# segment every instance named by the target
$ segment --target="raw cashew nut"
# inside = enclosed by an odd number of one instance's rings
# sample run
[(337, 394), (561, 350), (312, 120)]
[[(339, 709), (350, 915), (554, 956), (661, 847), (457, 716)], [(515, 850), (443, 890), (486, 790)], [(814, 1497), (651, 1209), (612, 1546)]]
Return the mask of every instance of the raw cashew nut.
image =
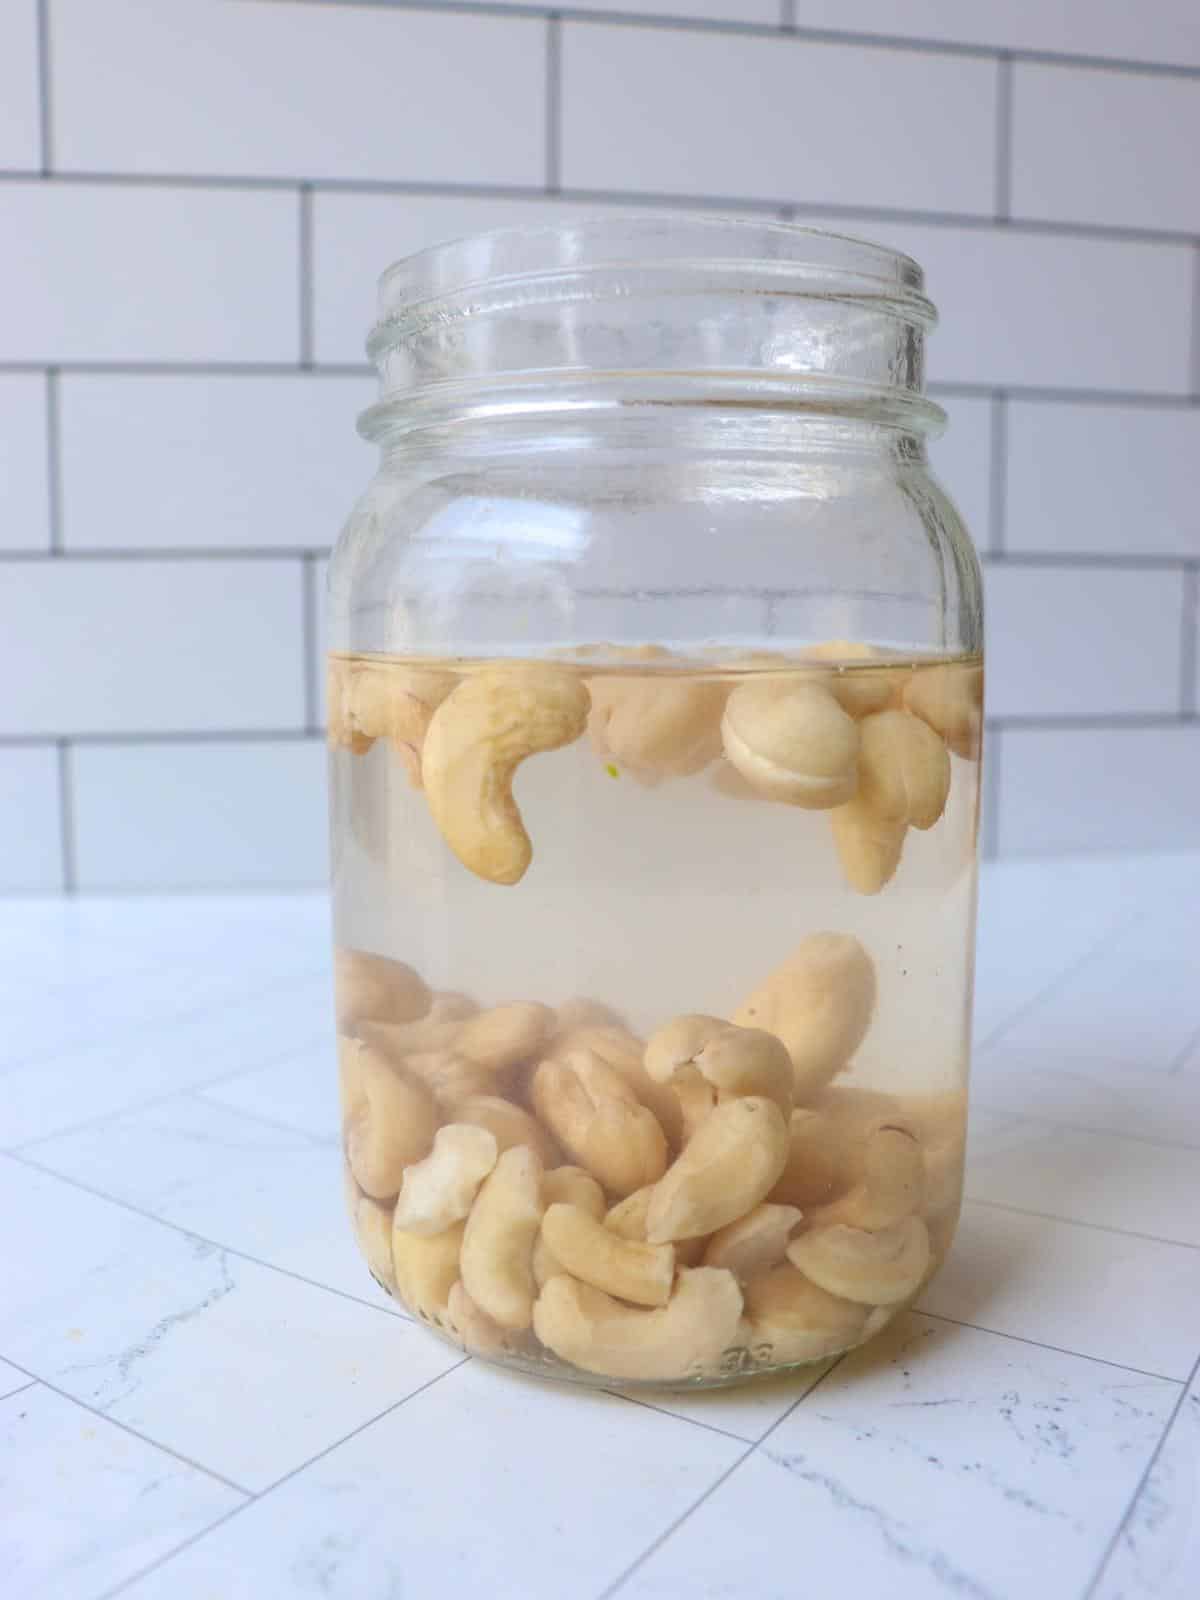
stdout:
[(622, 1196), (661, 1177), (667, 1165), (667, 1145), (663, 1131), (652, 1112), (640, 1102), (621, 1076), (589, 1050), (575, 1050), (562, 1060), (545, 1061), (532, 1078), (532, 1097), (536, 1111), (570, 1155), (612, 1193)]
[(402, 1068), (408, 1075), (424, 1084), (440, 1106), (454, 1112), (454, 1120), (465, 1120), (458, 1117), (457, 1108), (463, 1100), (487, 1094), (496, 1088), (495, 1075), (488, 1069), (466, 1061), (451, 1050), (435, 1050), (408, 1055), (403, 1059)]
[(826, 681), (829, 690), (848, 715), (860, 718), (882, 709), (891, 701), (895, 686), (891, 674), (880, 670), (862, 670), (866, 664), (885, 661), (884, 652), (866, 642), (836, 639), (805, 647), (800, 654), (806, 659), (833, 662), (844, 668), (848, 664), (859, 664), (859, 670), (836, 670)]
[(830, 823), (835, 846), (846, 880), (858, 893), (870, 895), (878, 893), (893, 877), (901, 859), (908, 824), (883, 817), (856, 798), (830, 811)]
[(722, 1354), (736, 1338), (742, 1307), (742, 1294), (732, 1274), (712, 1267), (681, 1270), (674, 1291), (666, 1306), (655, 1310), (632, 1309), (606, 1294), (563, 1274), (548, 1281), (534, 1309), (534, 1330), (541, 1342), (562, 1359), (583, 1370), (618, 1379), (653, 1380), (707, 1376), (717, 1372)]
[(944, 744), (932, 728), (918, 717), (904, 710), (885, 710), (864, 718), (860, 724), (859, 778), (857, 799), (877, 816), (925, 830), (933, 826), (942, 815), (949, 792), (951, 776), (949, 758)]
[(645, 1066), (650, 1078), (674, 1084), (684, 1068), (694, 1068), (722, 1097), (759, 1094), (775, 1100), (786, 1116), (792, 1108), (793, 1072), (790, 1057), (778, 1038), (759, 1029), (740, 1027), (717, 1018), (691, 1013), (672, 1020), (654, 1033), (646, 1045)]
[(864, 947), (852, 935), (821, 933), (805, 938), (786, 961), (778, 967), (735, 1013), (734, 1021), (741, 1026), (764, 1029), (780, 1038), (791, 1056), (796, 1075), (795, 1090), (797, 1101), (807, 1100), (850, 1060), (865, 1035), (874, 1009), (876, 990), (874, 966)]
[(803, 1217), (797, 1207), (764, 1203), (713, 1234), (707, 1244), (703, 1257), (704, 1265), (729, 1269), (741, 1282), (783, 1262), (789, 1240)]
[(841, 805), (854, 793), (857, 781), (858, 727), (825, 688), (813, 682), (778, 680), (740, 685), (729, 697), (722, 722), (722, 735), (726, 757), (757, 790), (768, 798), (815, 810)]
[(964, 759), (977, 760), (979, 756), (983, 692), (983, 668), (977, 665), (938, 664), (916, 670), (905, 686), (902, 697), (904, 707), (925, 722), (942, 737), (950, 750)]
[(360, 1041), (343, 1037), (339, 1041), (339, 1066), (346, 1159), (360, 1188), (373, 1199), (391, 1200), (398, 1194), (405, 1168), (428, 1153), (439, 1121), (430, 1093)]
[(448, 846), (468, 869), (487, 881), (510, 885), (520, 881), (532, 860), (532, 847), (511, 790), (516, 767), (529, 756), (575, 742), (585, 728), (589, 704), (588, 691), (576, 672), (547, 665), (517, 664), (485, 669), (463, 680), (434, 712), (425, 740), (423, 770), (429, 808)]
[(590, 679), (592, 711), (589, 727), (595, 748), (602, 758), (614, 760), (644, 782), (652, 783), (662, 778), (695, 775), (719, 755), (721, 747), (720, 720), (727, 692), (723, 684), (672, 677), (664, 673), (635, 677), (615, 675)]
[(554, 1166), (561, 1159), (558, 1147), (544, 1127), (525, 1109), (502, 1097), (489, 1094), (472, 1094), (454, 1102), (454, 1117), (457, 1122), (473, 1124), (492, 1133), (501, 1152), (519, 1145), (526, 1145), (533, 1149), (546, 1167)]
[(499, 1073), (527, 1061), (535, 1055), (553, 1027), (556, 1018), (550, 1008), (534, 1002), (519, 1002), (498, 1006), (484, 1011), (464, 1023), (454, 1043), (455, 1052), (465, 1060)]
[(786, 1164), (789, 1143), (788, 1126), (776, 1102), (762, 1097), (731, 1098), (717, 1105), (655, 1187), (647, 1213), (646, 1237), (652, 1244), (709, 1234), (756, 1207), (776, 1184)]
[(556, 1042), (577, 1029), (596, 1027), (612, 1027), (624, 1029), (626, 1025), (623, 1017), (612, 1008), (600, 1002), (581, 997), (576, 997), (565, 1002), (557, 1008)]
[(461, 1030), (462, 1024), (460, 1020), (436, 1020), (432, 1015), (409, 1023), (387, 1023), (363, 1021), (355, 1025), (354, 1031), (357, 1037), (378, 1050), (389, 1060), (400, 1066), (404, 1065), (409, 1056), (450, 1052)]
[(889, 1228), (871, 1232), (836, 1223), (801, 1235), (788, 1245), (787, 1255), (792, 1264), (828, 1293), (868, 1306), (899, 1304), (914, 1295), (924, 1279), (930, 1263), (930, 1240), (924, 1221), (915, 1215)]
[(429, 1236), (441, 1232), (467, 1216), (481, 1184), (494, 1167), (499, 1153), (496, 1138), (484, 1128), (467, 1124), (452, 1123), (439, 1128), (429, 1155), (405, 1171), (396, 1207), (396, 1226), (408, 1232)]
[[(646, 1243), (647, 1216), (655, 1185), (646, 1185), (612, 1207), (604, 1218), (606, 1227), (621, 1238)], [(673, 1241), (676, 1266), (694, 1266), (700, 1264), (707, 1242), (704, 1236)]]
[(623, 1027), (588, 1026), (575, 1029), (565, 1035), (555, 1047), (555, 1057), (566, 1057), (575, 1049), (583, 1048), (590, 1051), (622, 1078), (638, 1100), (652, 1111), (672, 1146), (678, 1146), (682, 1132), (682, 1114), (679, 1100), (670, 1087), (656, 1081), (647, 1071), (643, 1063), (643, 1045), (639, 1038)]
[(456, 681), (450, 673), (406, 664), (368, 660), (355, 662), (349, 681), (346, 701), (351, 727), (369, 739), (386, 738), (401, 757), (414, 787), (421, 788), (421, 752), (431, 718), (437, 707), (453, 689)]
[(486, 1358), (501, 1354), (511, 1354), (520, 1348), (522, 1337), (502, 1328), (477, 1305), (466, 1290), (460, 1278), (453, 1284), (448, 1295), (444, 1320), (445, 1329), (472, 1353)]
[(921, 1209), (924, 1198), (925, 1176), (921, 1145), (911, 1133), (901, 1128), (884, 1126), (872, 1133), (867, 1142), (861, 1179), (842, 1197), (810, 1213), (809, 1222), (814, 1228), (835, 1222), (870, 1231), (890, 1228)]
[(798, 1108), (792, 1112), (789, 1128), (789, 1150), (784, 1170), (769, 1196), (770, 1202), (805, 1209), (828, 1202), (847, 1186), (848, 1180), (840, 1167), (841, 1141), (834, 1142), (832, 1124), (819, 1111)]
[[(605, 1218), (606, 1202), (603, 1191), (594, 1178), (580, 1167), (565, 1165), (545, 1172), (542, 1187), (543, 1202), (547, 1208), (560, 1203), (577, 1207), (598, 1223)], [(544, 1226), (535, 1243), (533, 1258), (533, 1274), (539, 1290), (549, 1278), (566, 1270), (547, 1245)]]
[(460, 1223), (441, 1234), (425, 1237), (394, 1229), (392, 1236), (392, 1252), (397, 1292), (402, 1301), (421, 1319), (441, 1328), (446, 1328), (446, 1310), (450, 1292), (459, 1275), (459, 1262), (465, 1224)]
[(356, 1240), (373, 1276), (390, 1292), (395, 1290), (395, 1276), (391, 1253), (392, 1207), (363, 1194), (348, 1167), (344, 1170), (347, 1207)]
[(675, 1270), (674, 1250), (670, 1244), (655, 1245), (628, 1240), (611, 1231), (580, 1208), (572, 1205), (556, 1203), (549, 1206), (542, 1221), (542, 1236), (551, 1254), (565, 1270), (579, 1280), (623, 1300), (646, 1306), (665, 1306), (670, 1296)]
[(533, 1245), (542, 1220), (542, 1168), (539, 1159), (529, 1147), (517, 1147), (504, 1152), (481, 1187), (465, 1225), (460, 1264), (463, 1285), (479, 1307), (504, 1329), (519, 1330), (530, 1326), (536, 1290), (532, 1270)]
[(337, 1016), (340, 1025), (346, 1029), (363, 1020), (391, 1023), (406, 1023), (427, 1016), (433, 999), (427, 986), (410, 965), (355, 948), (337, 947), (334, 953), (334, 972)]
[(815, 1361), (840, 1352), (863, 1339), (868, 1312), (864, 1305), (830, 1294), (791, 1266), (782, 1265), (748, 1283), (745, 1290), (745, 1316), (749, 1324), (752, 1348), (759, 1363), (794, 1363)]
[(362, 754), (369, 750), (374, 742), (374, 736), (366, 734), (355, 722), (352, 701), (352, 686), (358, 665), (351, 660), (331, 654), (327, 657), (326, 676), (327, 696), (327, 742), (332, 749), (346, 749), (356, 754)]

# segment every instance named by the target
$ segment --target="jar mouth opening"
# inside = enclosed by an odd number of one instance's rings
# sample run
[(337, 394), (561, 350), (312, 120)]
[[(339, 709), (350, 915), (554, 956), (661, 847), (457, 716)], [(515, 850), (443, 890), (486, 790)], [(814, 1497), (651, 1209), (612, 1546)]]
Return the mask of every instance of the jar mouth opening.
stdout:
[(441, 243), (395, 262), (378, 279), (378, 317), (366, 347), (373, 361), (426, 327), (530, 305), (665, 295), (756, 295), (856, 303), (926, 330), (936, 322), (936, 311), (924, 293), (924, 274), (918, 263), (903, 253), (857, 237), (775, 220), (656, 211), (616, 211), (533, 225), (503, 228)]

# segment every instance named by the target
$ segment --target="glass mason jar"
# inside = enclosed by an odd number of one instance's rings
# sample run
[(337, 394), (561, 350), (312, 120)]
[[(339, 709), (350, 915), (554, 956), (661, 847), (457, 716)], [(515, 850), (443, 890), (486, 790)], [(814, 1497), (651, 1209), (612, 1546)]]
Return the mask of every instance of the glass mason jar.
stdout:
[(361, 422), (382, 463), (340, 537), (330, 575), (329, 721), (339, 1057), (348, 1191), (356, 1233), (372, 1273), (409, 1311), (470, 1352), (532, 1372), (599, 1385), (709, 1386), (826, 1357), (867, 1340), (916, 1296), (948, 1250), (960, 1206), (973, 961), (982, 689), (980, 569), (957, 511), (927, 469), (925, 439), (945, 418), (923, 395), (923, 340), (935, 317), (914, 261), (864, 242), (771, 222), (636, 213), (495, 233), (434, 248), (387, 271), (370, 346), (382, 392)]

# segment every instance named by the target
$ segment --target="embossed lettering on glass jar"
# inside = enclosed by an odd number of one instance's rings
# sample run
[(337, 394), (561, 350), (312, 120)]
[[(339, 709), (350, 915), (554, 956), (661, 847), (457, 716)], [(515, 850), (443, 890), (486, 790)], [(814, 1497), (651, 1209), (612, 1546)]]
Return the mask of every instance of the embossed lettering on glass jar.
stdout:
[(380, 449), (380, 467), (344, 529), (331, 566), (328, 675), (337, 1008), (347, 1195), (366, 1266), (409, 1310), (468, 1351), (527, 1371), (599, 1385), (713, 1385), (824, 1358), (867, 1340), (912, 1300), (949, 1250), (961, 1199), (976, 884), (982, 683), (980, 573), (966, 530), (926, 465), (925, 440), (945, 419), (923, 395), (923, 340), (934, 319), (916, 263), (871, 244), (780, 224), (642, 213), (469, 238), (403, 261), (384, 275), (370, 349), (383, 383), (361, 429)]

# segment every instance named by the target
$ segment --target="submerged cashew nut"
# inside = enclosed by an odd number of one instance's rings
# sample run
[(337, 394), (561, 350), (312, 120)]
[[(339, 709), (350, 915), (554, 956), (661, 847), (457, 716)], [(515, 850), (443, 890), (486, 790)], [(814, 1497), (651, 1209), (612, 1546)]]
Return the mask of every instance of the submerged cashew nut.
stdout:
[(556, 1041), (577, 1029), (595, 1027), (625, 1029), (625, 1020), (617, 1011), (601, 1002), (581, 997), (575, 997), (563, 1003), (557, 1010)]
[[(593, 1177), (580, 1167), (566, 1165), (544, 1172), (542, 1190), (543, 1203), (547, 1208), (560, 1203), (576, 1207), (599, 1223), (605, 1218), (606, 1204), (603, 1190)], [(532, 1262), (535, 1281), (540, 1289), (549, 1278), (566, 1270), (548, 1246), (543, 1226), (535, 1243)]]
[(340, 1025), (345, 1029), (363, 1020), (387, 1023), (407, 1023), (427, 1016), (433, 999), (428, 987), (410, 965), (382, 956), (353, 948), (337, 947), (334, 953), (334, 973), (337, 1017)]
[(892, 674), (881, 670), (863, 670), (868, 664), (887, 660), (882, 651), (866, 642), (837, 639), (806, 647), (801, 653), (806, 659), (858, 665), (860, 670), (836, 671), (825, 681), (829, 690), (848, 715), (859, 718), (880, 710), (891, 701), (895, 688)]
[(378, 1050), (389, 1060), (402, 1067), (411, 1055), (449, 1052), (461, 1030), (462, 1022), (457, 1020), (436, 1020), (430, 1016), (407, 1023), (384, 1023), (372, 1021), (361, 1021), (353, 1028), (357, 1037)]
[(392, 1236), (392, 1252), (397, 1292), (404, 1303), (420, 1318), (439, 1327), (445, 1327), (445, 1315), (450, 1292), (459, 1275), (459, 1262), (465, 1224), (460, 1223), (440, 1234), (426, 1237), (394, 1229)]
[(424, 1159), (406, 1169), (396, 1205), (395, 1225), (404, 1231), (428, 1236), (441, 1232), (467, 1216), (481, 1184), (494, 1167), (499, 1153), (496, 1138), (487, 1130), (477, 1126), (456, 1123), (443, 1126), (436, 1132), (432, 1150)]
[(663, 675), (630, 677), (616, 675), (592, 678), (589, 683), (593, 708), (589, 726), (597, 753), (628, 768), (635, 777), (651, 784), (660, 778), (686, 776), (699, 772), (721, 752), (720, 719), (727, 692), (725, 686)]
[(710, 1375), (717, 1370), (722, 1354), (735, 1339), (742, 1310), (742, 1294), (732, 1274), (717, 1268), (683, 1269), (667, 1306), (654, 1310), (632, 1309), (602, 1292), (563, 1274), (548, 1281), (534, 1309), (534, 1330), (543, 1344), (561, 1358), (580, 1369), (614, 1378), (656, 1380)]
[(979, 665), (939, 664), (918, 669), (905, 685), (902, 698), (905, 708), (925, 722), (942, 737), (951, 751), (968, 760), (978, 760), (982, 720), (983, 670)]
[(544, 1127), (525, 1109), (502, 1097), (490, 1094), (471, 1094), (455, 1101), (453, 1106), (455, 1121), (487, 1129), (495, 1138), (500, 1152), (521, 1145), (526, 1145), (533, 1149), (547, 1167), (553, 1166), (561, 1159), (558, 1147)]
[(481, 1187), (465, 1225), (460, 1264), (463, 1285), (479, 1307), (504, 1329), (519, 1330), (530, 1326), (536, 1289), (532, 1271), (532, 1254), (543, 1211), (541, 1192), (542, 1170), (540, 1161), (529, 1147), (517, 1147), (504, 1152)]
[[(646, 1242), (647, 1215), (655, 1186), (651, 1184), (635, 1191), (610, 1209), (604, 1219), (606, 1228), (621, 1238), (642, 1243)], [(701, 1262), (707, 1241), (703, 1235), (694, 1238), (673, 1240), (676, 1266), (694, 1266)]]
[(741, 1281), (783, 1262), (791, 1236), (802, 1219), (802, 1211), (792, 1206), (764, 1203), (713, 1234), (707, 1243), (703, 1258), (705, 1265), (729, 1269)]
[(682, 1118), (679, 1100), (670, 1087), (656, 1081), (647, 1071), (643, 1063), (643, 1046), (639, 1038), (624, 1027), (604, 1026), (587, 1026), (571, 1030), (555, 1045), (554, 1056), (565, 1058), (573, 1051), (580, 1048), (588, 1050), (619, 1075), (638, 1100), (653, 1112), (670, 1144), (677, 1145), (682, 1133)]
[(457, 1107), (463, 1100), (489, 1094), (496, 1086), (494, 1074), (487, 1069), (465, 1060), (450, 1050), (434, 1050), (414, 1053), (403, 1058), (402, 1070), (425, 1086), (443, 1108), (453, 1111), (458, 1121)]
[(823, 932), (804, 939), (787, 960), (770, 975), (736, 1012), (733, 1020), (741, 1026), (764, 1029), (780, 1038), (791, 1056), (796, 1075), (795, 1098), (805, 1100), (826, 1084), (850, 1060), (866, 1033), (874, 1009), (876, 988), (874, 966), (864, 947), (853, 936)]
[(848, 1182), (840, 1166), (841, 1142), (834, 1142), (830, 1121), (815, 1110), (798, 1108), (792, 1112), (789, 1127), (789, 1150), (783, 1172), (768, 1197), (772, 1203), (798, 1207), (804, 1210), (830, 1201)]
[(837, 1223), (794, 1238), (787, 1250), (788, 1260), (810, 1279), (831, 1294), (864, 1305), (893, 1305), (905, 1301), (919, 1289), (930, 1263), (930, 1240), (924, 1221), (915, 1215), (893, 1226), (873, 1233)]
[(535, 1109), (573, 1159), (589, 1171), (607, 1190), (622, 1196), (661, 1177), (668, 1161), (665, 1134), (651, 1111), (640, 1103), (622, 1077), (590, 1050), (574, 1050), (561, 1060), (549, 1060), (540, 1065), (532, 1078), (532, 1096)]
[(908, 824), (883, 817), (856, 798), (830, 812), (830, 822), (835, 846), (846, 880), (858, 893), (870, 895), (878, 893), (893, 877), (901, 859)]
[(670, 1244), (655, 1245), (624, 1239), (577, 1206), (556, 1203), (549, 1206), (542, 1221), (542, 1234), (549, 1251), (565, 1270), (579, 1280), (623, 1300), (646, 1306), (665, 1306), (670, 1296), (675, 1269), (674, 1250)]
[(510, 885), (520, 881), (532, 860), (532, 847), (511, 790), (516, 767), (527, 757), (575, 742), (585, 727), (589, 704), (588, 692), (578, 675), (566, 668), (528, 664), (487, 668), (461, 682), (434, 713), (424, 742), (423, 773), (430, 810), (448, 846), (468, 869), (487, 881)]
[(356, 754), (362, 754), (369, 750), (374, 742), (374, 736), (364, 732), (355, 722), (352, 701), (352, 685), (358, 663), (331, 653), (326, 660), (327, 742), (332, 749), (346, 749)]
[(760, 1362), (794, 1363), (818, 1360), (837, 1353), (862, 1339), (868, 1314), (864, 1305), (831, 1294), (788, 1265), (782, 1265), (748, 1283), (745, 1290), (745, 1313), (753, 1348)]
[(740, 685), (729, 697), (722, 722), (722, 735), (726, 757), (757, 790), (768, 798), (807, 808), (824, 809), (844, 803), (854, 793), (857, 781), (858, 727), (826, 689), (813, 682), (777, 680)]
[(647, 1212), (646, 1237), (652, 1244), (709, 1234), (756, 1207), (775, 1185), (786, 1163), (789, 1143), (787, 1124), (776, 1102), (762, 1097), (738, 1097), (717, 1104), (655, 1188)]
[(391, 1241), (393, 1208), (362, 1193), (347, 1165), (345, 1172), (345, 1184), (347, 1207), (356, 1240), (373, 1276), (389, 1291), (395, 1290), (395, 1275), (392, 1258)]
[(447, 672), (405, 664), (380, 661), (362, 660), (354, 663), (343, 703), (352, 729), (369, 739), (386, 738), (403, 760), (413, 787), (421, 787), (421, 751), (433, 712), (454, 688), (455, 678)]
[(339, 1070), (346, 1158), (359, 1187), (372, 1198), (389, 1201), (398, 1193), (406, 1166), (428, 1154), (439, 1121), (433, 1099), (424, 1086), (408, 1077), (360, 1041), (343, 1037), (339, 1041)]
[(480, 1013), (464, 1023), (454, 1043), (455, 1052), (464, 1059), (498, 1073), (529, 1060), (538, 1050), (554, 1025), (554, 1014), (548, 1007), (532, 1002), (496, 1006)]
[(924, 831), (933, 826), (942, 815), (949, 792), (951, 776), (949, 758), (943, 741), (926, 722), (904, 710), (885, 710), (864, 718), (860, 725), (860, 736), (858, 800), (876, 815), (897, 823), (904, 822)]
[(925, 1176), (921, 1145), (912, 1134), (901, 1128), (884, 1126), (872, 1133), (867, 1141), (861, 1178), (845, 1195), (809, 1214), (809, 1222), (814, 1228), (835, 1222), (870, 1231), (890, 1228), (922, 1208), (924, 1196)]

